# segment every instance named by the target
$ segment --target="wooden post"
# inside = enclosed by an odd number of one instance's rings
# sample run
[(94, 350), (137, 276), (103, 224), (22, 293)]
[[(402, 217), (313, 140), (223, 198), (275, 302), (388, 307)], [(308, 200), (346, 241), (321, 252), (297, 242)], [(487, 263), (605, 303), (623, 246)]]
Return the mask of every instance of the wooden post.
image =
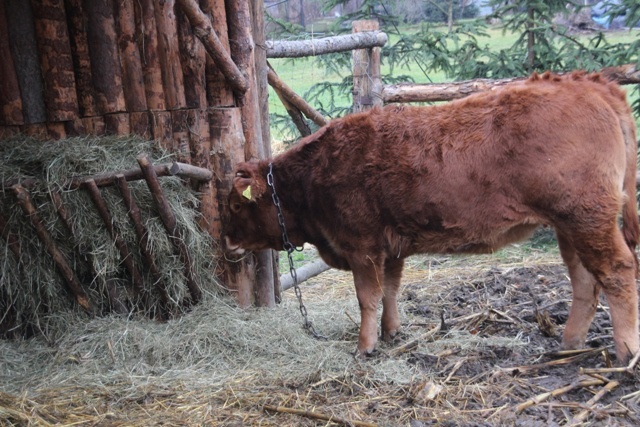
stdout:
[(61, 274), (67, 283), (78, 304), (88, 312), (90, 308), (89, 300), (80, 283), (63, 254), (58, 248), (53, 239), (47, 231), (45, 226), (38, 214), (27, 191), (21, 185), (14, 185), (12, 188), (21, 207), (26, 216), (30, 219), (31, 223), (40, 239), (53, 259)]
[(0, 1), (0, 56), (2, 59), (0, 62), (0, 83), (2, 90), (0, 90), (0, 125), (20, 125), (24, 123), (24, 118), (22, 112), (23, 108), (20, 89), (9, 42), (9, 37), (8, 26), (5, 7), (5, 1)]
[(154, 140), (158, 141), (164, 149), (170, 152), (175, 152), (177, 148), (174, 145), (173, 134), (171, 121), (171, 112), (167, 111), (152, 111), (150, 114), (150, 122), (151, 134)]
[[(216, 155), (211, 157), (213, 173), (217, 178), (217, 184), (218, 208), (217, 215), (210, 218), (212, 230), (216, 232), (216, 236), (219, 241), (222, 233), (222, 225), (225, 221), (228, 213), (228, 197), (232, 184), (235, 165), (244, 160), (244, 140), (241, 121), (241, 113), (239, 108), (210, 108), (210, 123), (212, 150)], [(236, 261), (220, 256), (221, 261), (220, 268), (220, 274), (221, 279), (235, 296), (240, 307), (248, 307), (252, 305), (255, 297), (253, 293), (255, 278), (255, 260), (251, 257), (244, 257)]]
[(87, 31), (88, 23), (88, 18), (83, 6), (83, 0), (65, 0), (65, 7), (67, 14), (69, 36), (75, 75), (77, 93), (80, 117), (91, 117), (97, 115), (97, 110), (94, 95), (93, 83)]
[(127, 111), (132, 112), (138, 112), (147, 110), (147, 104), (145, 94), (144, 79), (140, 54), (135, 40), (136, 32), (134, 6), (134, 1), (115, 1), (116, 14), (117, 18), (116, 23), (118, 44), (122, 68), (122, 77)]
[(185, 243), (183, 239), (175, 217), (169, 205), (163, 192), (154, 169), (146, 154), (141, 154), (137, 159), (159, 213), (164, 226), (170, 237), (170, 239), (175, 246), (179, 253), (180, 258), (183, 263), (187, 284), (191, 297), (190, 303), (195, 304), (201, 300), (202, 294), (194, 274), (192, 261)]
[(41, 71), (32, 12), (30, 1), (20, 0), (5, 0), (9, 37), (9, 41), (21, 92), (24, 120), (26, 124), (37, 123), (42, 123), (46, 121), (46, 111), (43, 94), (44, 90)]
[(186, 107), (184, 88), (184, 80), (180, 60), (178, 41), (176, 16), (174, 11), (175, 5), (175, 0), (154, 0), (155, 17), (158, 39), (158, 48), (160, 65), (162, 73), (162, 78), (166, 104), (166, 108), (172, 110)]
[[(380, 47), (374, 47), (372, 48), (353, 50), (353, 77), (354, 81), (353, 92), (353, 112), (365, 111), (377, 106), (382, 106), (382, 84), (380, 74)], [(352, 28), (354, 33), (366, 31), (376, 31), (380, 28), (376, 20), (353, 21)]]
[(200, 41), (195, 35), (189, 20), (181, 8), (177, 8), (176, 13), (178, 24), (178, 31), (179, 49), (184, 79), (184, 84), (185, 100), (187, 108), (198, 109), (206, 107), (206, 82), (205, 78), (206, 50)]
[(172, 120), (173, 145), (178, 161), (186, 163), (191, 163), (189, 136), (189, 129), (192, 123), (192, 110), (176, 110), (171, 112), (172, 117), (171, 122)]
[(138, 48), (141, 53), (145, 93), (147, 105), (150, 110), (165, 110), (166, 106), (163, 88), (162, 75), (158, 53), (158, 38), (157, 29), (155, 23), (155, 9), (154, 0), (139, 0), (134, 3), (137, 33), (136, 38), (138, 44)]
[[(248, 1), (240, 0), (230, 0), (226, 2), (227, 14), (236, 18), (233, 25), (229, 25), (229, 33), (232, 57), (240, 69), (247, 77), (249, 88), (246, 93), (241, 107), (243, 131), (245, 142), (245, 156), (247, 160), (266, 157), (265, 145), (263, 137), (256, 61), (254, 54), (255, 44), (252, 35), (252, 21)], [(275, 305), (273, 265), (273, 259), (271, 251), (262, 251), (255, 254), (257, 260), (255, 284), (256, 305), (270, 307)], [(266, 56), (261, 66), (266, 68)]]
[[(234, 98), (233, 93), (224, 76), (211, 56), (207, 54), (206, 61), (205, 75), (207, 90), (207, 103), (209, 107), (229, 107), (234, 106)], [(212, 23), (213, 29), (219, 36), (220, 43), (228, 55), (230, 51), (228, 33), (225, 5), (223, 0), (201, 0), (202, 8), (203, 12), (207, 15)]]
[(112, 0), (94, 0), (83, 2), (88, 16), (88, 42), (91, 65), (93, 84), (99, 114), (105, 114), (126, 111), (126, 107), (123, 89), (119, 54), (117, 42), (113, 4)]
[(70, 120), (78, 117), (78, 107), (72, 58), (64, 4), (62, 0), (31, 0), (34, 16), (35, 31), (42, 74), (45, 83), (44, 88), (44, 97), (47, 110), (47, 117), (49, 121), (59, 121)]

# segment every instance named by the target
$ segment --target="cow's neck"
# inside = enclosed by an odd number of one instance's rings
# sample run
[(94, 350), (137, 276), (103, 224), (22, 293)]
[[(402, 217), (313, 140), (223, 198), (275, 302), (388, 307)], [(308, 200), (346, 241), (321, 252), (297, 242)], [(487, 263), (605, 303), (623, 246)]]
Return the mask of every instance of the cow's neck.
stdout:
[[(281, 231), (286, 230), (286, 235), (290, 243), (294, 246), (301, 246), (307, 241), (303, 236), (305, 235), (298, 226), (297, 216), (300, 214), (296, 209), (300, 203), (296, 203), (296, 196), (299, 182), (291, 178), (287, 172), (283, 167), (279, 167), (272, 163), (266, 162), (266, 173), (265, 178), (273, 204), (275, 205), (278, 224)], [(284, 231), (281, 239), (285, 239)]]

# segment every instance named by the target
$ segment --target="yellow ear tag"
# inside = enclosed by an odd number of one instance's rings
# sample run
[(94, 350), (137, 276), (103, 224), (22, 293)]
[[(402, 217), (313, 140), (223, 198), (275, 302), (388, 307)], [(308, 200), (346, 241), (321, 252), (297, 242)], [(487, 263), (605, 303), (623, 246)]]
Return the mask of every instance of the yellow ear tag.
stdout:
[(243, 191), (242, 195), (246, 198), (250, 200), (252, 200), (251, 190), (251, 186), (249, 186)]

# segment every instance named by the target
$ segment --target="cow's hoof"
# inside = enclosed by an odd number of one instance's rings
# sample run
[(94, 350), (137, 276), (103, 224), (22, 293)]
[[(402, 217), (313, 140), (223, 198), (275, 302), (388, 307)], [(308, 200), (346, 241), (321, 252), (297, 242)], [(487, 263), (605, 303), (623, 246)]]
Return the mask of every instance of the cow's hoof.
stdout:
[(405, 341), (408, 335), (399, 330), (397, 330), (392, 333), (387, 333), (383, 334), (381, 339), (387, 343), (392, 344), (396, 344), (399, 342)]
[(379, 354), (378, 350), (375, 348), (371, 350), (367, 350), (361, 351), (361, 350), (356, 348), (356, 350), (351, 354), (357, 359), (365, 359), (375, 357)]

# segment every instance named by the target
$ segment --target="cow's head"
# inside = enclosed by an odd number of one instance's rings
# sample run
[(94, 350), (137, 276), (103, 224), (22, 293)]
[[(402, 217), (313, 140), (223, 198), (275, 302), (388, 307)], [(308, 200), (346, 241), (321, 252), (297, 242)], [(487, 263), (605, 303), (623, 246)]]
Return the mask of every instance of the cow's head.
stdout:
[(282, 240), (281, 233), (277, 218), (277, 213), (266, 180), (266, 170), (256, 161), (238, 164), (233, 181), (233, 185), (229, 194), (228, 203), (229, 210), (225, 227), (225, 240), (227, 252), (242, 254), (245, 250), (282, 249)]

